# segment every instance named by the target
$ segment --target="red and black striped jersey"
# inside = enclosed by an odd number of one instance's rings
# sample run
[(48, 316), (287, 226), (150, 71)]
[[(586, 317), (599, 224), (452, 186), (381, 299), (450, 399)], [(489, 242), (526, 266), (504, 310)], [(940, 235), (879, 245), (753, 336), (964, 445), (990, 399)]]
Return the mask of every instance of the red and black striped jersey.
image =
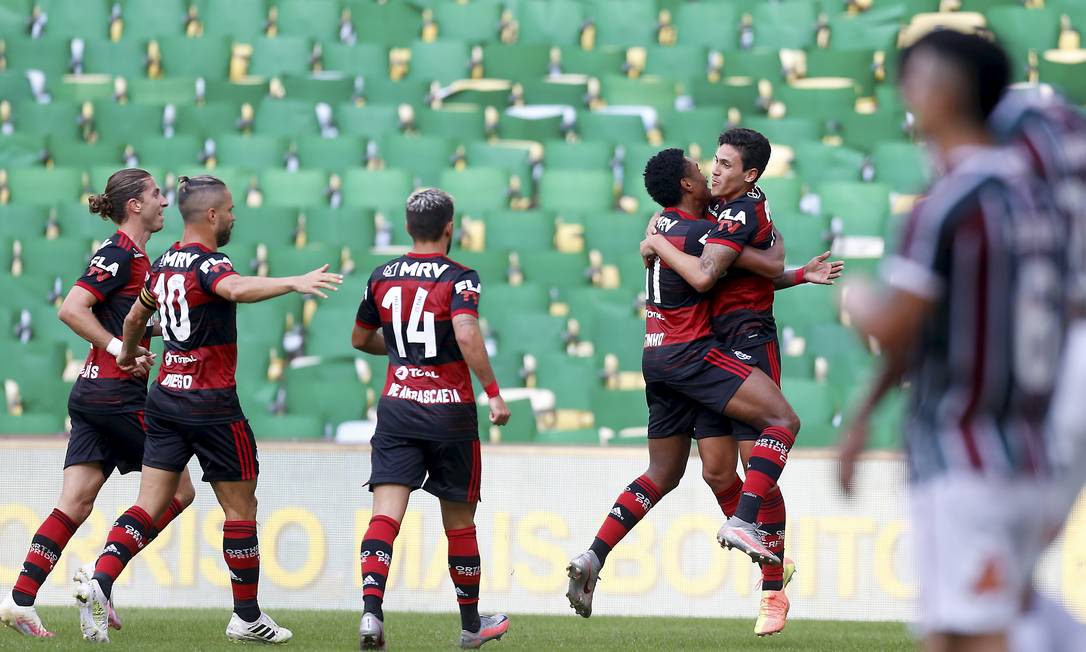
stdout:
[[(772, 313), (775, 287), (771, 279), (732, 266), (712, 292), (712, 329), (719, 342), (729, 348), (740, 349), (764, 343), (776, 338), (776, 328)], [(731, 201), (715, 199), (709, 204), (709, 215), (717, 220), (718, 226), (706, 242), (727, 246), (739, 252), (746, 246), (766, 250), (774, 243), (772, 218), (767, 198), (760, 188), (756, 186), (745, 194)]]
[[(122, 338), (124, 320), (140, 292), (149, 273), (150, 263), (145, 252), (124, 233), (118, 230), (106, 240), (90, 260), (87, 271), (75, 284), (93, 294), (97, 300), (92, 309), (94, 315), (105, 329), (116, 338)], [(96, 413), (143, 411), (147, 393), (146, 381), (138, 379), (119, 369), (113, 355), (96, 347), (91, 347), (83, 368), (70, 394), (69, 405), (82, 411)], [(149, 339), (143, 339), (142, 346), (149, 346)]]
[(236, 273), (228, 256), (195, 243), (186, 244), (176, 243), (155, 261), (140, 300), (146, 307), (159, 309), (164, 349), (158, 376), (148, 395), (146, 412), (181, 423), (200, 424), (232, 423), (244, 419), (236, 391), (235, 376), (237, 357), (236, 304), (216, 295), (214, 289), (221, 280)]
[(470, 371), (456, 340), (452, 319), (459, 314), (478, 315), (481, 285), (478, 273), (442, 255), (409, 253), (376, 268), (370, 277), (356, 316), (356, 325), (369, 330), (381, 328), (389, 357), (387, 380), (378, 406), (376, 433), (437, 440), (458, 441), (478, 438), (478, 422)]
[[(643, 373), (647, 381), (662, 380), (675, 371), (700, 360), (704, 354), (704, 342), (711, 338), (710, 321), (711, 310), (710, 295), (699, 292), (683, 279), (681, 275), (657, 257), (653, 266), (646, 270), (646, 329), (643, 356)], [(656, 220), (656, 230), (677, 249), (691, 256), (700, 257), (706, 241), (716, 227), (715, 222), (688, 214), (676, 208), (666, 208)]]
[(978, 473), (1001, 478), (1047, 473), (1049, 465), (1045, 423), (1063, 352), (1066, 316), (1069, 245), (1064, 217), (1056, 210), (1047, 191), (1015, 148), (975, 147), (956, 151), (949, 173), (939, 180), (906, 220), (898, 251), (884, 261), (883, 273), (890, 286), (933, 303), (933, 311), (924, 324), (909, 370), (912, 403), (904, 436), (912, 475), (918, 479), (949, 472)]

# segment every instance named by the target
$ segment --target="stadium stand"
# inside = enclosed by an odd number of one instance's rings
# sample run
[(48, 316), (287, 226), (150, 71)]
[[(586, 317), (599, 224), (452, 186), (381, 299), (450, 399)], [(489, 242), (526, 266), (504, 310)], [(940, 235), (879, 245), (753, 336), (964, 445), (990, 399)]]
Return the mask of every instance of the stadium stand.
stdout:
[[(326, 261), (348, 275), (343, 291), (328, 303), (278, 301), (239, 309), (239, 386), (257, 436), (270, 439), (321, 439), (373, 408), (385, 377), (379, 360), (361, 362), (345, 336), (368, 272), (404, 247), (402, 201), (415, 186), (440, 184), (457, 198), (459, 245), (452, 255), (482, 274), (484, 329), (515, 416), (500, 441), (573, 444), (644, 443), (644, 402), (639, 371), (644, 278), (635, 247), (652, 207), (639, 179), (646, 158), (661, 146), (681, 146), (710, 165), (717, 133), (728, 126), (745, 125), (767, 133), (777, 152), (763, 182), (794, 266), (829, 248), (849, 261), (848, 274), (870, 270), (929, 177), (922, 148), (912, 142), (908, 118), (895, 95), (896, 53), (918, 23), (985, 26), (1005, 40), (1022, 81), (1054, 83), (1078, 102), (1086, 101), (1086, 12), (1077, 0), (1018, 3), (925, 0), (821, 1), (547, 0), (440, 2), (345, 0), (31, 0), (0, 3), (0, 284), (11, 301), (0, 307), (0, 350), (4, 396), (0, 433), (53, 433), (63, 430), (65, 386), (75, 379), (85, 349), (51, 314), (97, 241), (110, 231), (84, 208), (87, 194), (100, 191), (110, 171), (129, 164), (148, 168), (171, 195), (178, 175), (206, 171), (228, 180), (238, 205), (238, 230), (227, 249), (240, 269), (258, 274), (298, 272)], [(872, 367), (873, 353), (843, 332), (831, 290), (806, 286), (777, 296), (786, 392), (806, 425), (797, 445), (829, 445), (861, 379)], [(169, 210), (166, 230), (150, 242), (152, 256), (181, 232), (176, 209)], [(879, 445), (893, 446), (892, 414), (880, 419)]]

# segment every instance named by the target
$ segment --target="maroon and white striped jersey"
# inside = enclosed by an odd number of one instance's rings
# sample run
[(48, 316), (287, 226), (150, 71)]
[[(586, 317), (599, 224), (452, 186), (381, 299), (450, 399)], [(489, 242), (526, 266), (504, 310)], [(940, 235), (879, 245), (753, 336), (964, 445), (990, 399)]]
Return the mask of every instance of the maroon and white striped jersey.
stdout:
[(887, 281), (900, 290), (933, 301), (935, 308), (926, 322), (911, 365), (911, 407), (906, 428), (906, 445), (913, 477), (919, 479), (947, 472), (974, 472), (1003, 478), (1048, 473), (1044, 426), (1064, 344), (1068, 247), (1065, 220), (1054, 208), (1046, 190), (1017, 151), (1010, 148), (978, 147), (955, 152), (951, 170), (932, 187), (906, 222), (898, 253), (887, 258), (883, 271)]
[(389, 360), (386, 384), (378, 404), (376, 434), (449, 441), (478, 439), (478, 421), (470, 372), (456, 339), (451, 319), (460, 314), (478, 315), (481, 284), (477, 273), (443, 255), (409, 253), (376, 268), (370, 277), (356, 316), (356, 325), (372, 330), (382, 328)]

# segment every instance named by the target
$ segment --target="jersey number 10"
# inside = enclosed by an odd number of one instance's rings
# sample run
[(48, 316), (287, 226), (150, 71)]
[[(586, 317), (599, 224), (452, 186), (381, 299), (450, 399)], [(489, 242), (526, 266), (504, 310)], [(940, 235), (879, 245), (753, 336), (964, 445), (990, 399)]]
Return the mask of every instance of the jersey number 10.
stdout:
[(154, 292), (161, 308), (162, 320), (162, 335), (164, 340), (186, 341), (190, 336), (191, 332), (191, 325), (185, 287), (185, 277), (181, 274), (162, 274), (158, 278), (154, 288)]
[(403, 292), (402, 286), (393, 286), (385, 294), (381, 302), (382, 307), (390, 310), (393, 331), (399, 356), (406, 359), (405, 340), (409, 343), (424, 343), (424, 358), (431, 358), (437, 356), (437, 349), (434, 313), (423, 309), (429, 292), (423, 288), (416, 289), (405, 331), (402, 318)]

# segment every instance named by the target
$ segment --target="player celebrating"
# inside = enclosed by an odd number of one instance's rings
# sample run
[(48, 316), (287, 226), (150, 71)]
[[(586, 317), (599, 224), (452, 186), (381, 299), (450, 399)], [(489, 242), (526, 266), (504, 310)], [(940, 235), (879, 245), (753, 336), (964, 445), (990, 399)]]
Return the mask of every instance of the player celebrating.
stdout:
[[(775, 236), (767, 200), (756, 184), (768, 163), (771, 152), (769, 141), (759, 132), (738, 127), (720, 135), (713, 170), (712, 192), (714, 199), (708, 210), (719, 222), (718, 228), (709, 236), (699, 258), (678, 249), (659, 234), (647, 237), (641, 253), (656, 255), (698, 291), (710, 291), (746, 248), (770, 249)], [(778, 429), (760, 433), (743, 424), (735, 424), (736, 438), (740, 440), (746, 467), (746, 479), (727, 495), (731, 501), (738, 495), (738, 503), (717, 537), (722, 545), (739, 548), (749, 554), (759, 546), (783, 559), (785, 505), (777, 484), (797, 432)], [(774, 380), (774, 386), (766, 391), (783, 401), (779, 388), (780, 357), (772, 311), (774, 288), (805, 281), (803, 269), (773, 280), (741, 270), (732, 270), (713, 294), (712, 329), (722, 347), (735, 359), (757, 367)], [(773, 634), (783, 628), (788, 607), (784, 589), (784, 568), (764, 568), (763, 602), (756, 633)], [(811, 262), (824, 261), (826, 253)], [(841, 272), (836, 262), (835, 273)]]
[[(140, 469), (144, 448), (143, 408), (147, 392), (146, 379), (153, 357), (142, 356), (132, 373), (120, 370), (114, 357), (120, 353), (123, 321), (139, 293), (150, 267), (145, 251), (150, 236), (163, 228), (163, 211), (168, 203), (150, 174), (142, 169), (122, 169), (109, 177), (104, 193), (90, 197), (90, 211), (116, 223), (119, 229), (105, 241), (92, 258), (87, 271), (70, 290), (59, 311), (60, 319), (92, 345), (89, 355), (68, 399), (72, 426), (64, 466), (62, 492), (56, 507), (36, 532), (19, 577), (11, 593), (0, 604), (0, 621), (30, 637), (51, 637), (35, 611), (34, 602), (39, 589), (53, 569), (70, 538), (90, 514), (98, 494), (114, 468), (123, 474)], [(194, 489), (187, 473), (183, 473), (169, 505), (154, 524), (158, 533), (194, 500)], [(119, 628), (120, 624), (109, 605), (109, 625)]]
[(178, 202), (185, 226), (182, 242), (176, 243), (151, 266), (151, 274), (125, 320), (123, 348), (116, 361), (124, 369), (147, 351), (138, 345), (142, 332), (155, 310), (160, 309), (165, 352), (157, 381), (148, 393), (146, 408), (146, 442), (140, 491), (136, 504), (116, 520), (90, 580), (81, 584), (77, 592), (84, 639), (107, 643), (106, 608), (115, 579), (154, 534), (154, 518), (164, 512), (193, 453), (197, 456), (204, 471), (203, 480), (210, 483), (225, 514), (223, 552), (230, 573), (235, 607), (225, 634), (230, 640), (275, 643), (287, 642), (293, 634), (260, 611), (257, 599), (260, 557), (257, 533), (255, 492), (258, 472), (255, 439), (240, 406), (235, 386), (236, 352), (236, 303), (258, 302), (292, 292), (324, 296), (321, 289), (334, 289), (342, 277), (326, 272), (326, 266), (300, 277), (272, 278), (242, 277), (235, 272), (229, 258), (216, 250), (227, 244), (234, 221), (232, 195), (222, 181), (211, 176), (179, 177)]
[[(595, 583), (610, 551), (682, 477), (688, 459), (691, 436), (697, 440), (704, 467), (704, 478), (724, 506), (730, 491), (738, 500), (735, 443), (724, 437), (733, 431), (728, 416), (758, 424), (767, 429), (798, 430), (798, 420), (785, 401), (766, 391), (774, 382), (760, 370), (747, 366), (716, 347), (710, 326), (711, 296), (692, 287), (676, 271), (656, 260), (647, 273), (647, 317), (643, 369), (649, 413), (649, 467), (645, 474), (630, 483), (617, 500), (588, 551), (572, 559), (568, 569), (570, 580), (567, 596), (574, 611), (586, 618), (591, 615)], [(656, 154), (646, 165), (645, 180), (648, 193), (665, 209), (656, 222), (661, 236), (692, 255), (700, 255), (706, 239), (718, 226), (704, 217), (710, 198), (708, 185), (696, 162), (684, 157), (682, 150), (668, 149)], [(753, 268), (766, 269), (755, 252), (743, 252), (744, 263)], [(770, 277), (781, 274), (780, 260), (768, 269)], [(781, 564), (770, 551), (763, 552), (766, 562)]]
[(364, 611), (359, 630), (362, 649), (385, 649), (383, 598), (395, 540), (412, 491), (421, 487), (438, 498), (448, 543), (448, 563), (461, 614), (460, 647), (476, 648), (507, 633), (509, 622), (506, 615), (480, 616), (478, 608), (481, 565), (474, 518), (480, 495), (482, 463), (471, 372), (484, 387), (490, 403), (490, 421), (500, 427), (510, 416), (494, 377), (477, 320), (481, 286), (478, 274), (446, 257), (452, 241), (454, 205), (451, 196), (438, 189), (424, 189), (411, 194), (406, 203), (406, 227), (414, 242), (411, 252), (374, 269), (364, 291), (352, 337), (354, 348), (370, 353), (389, 356), (388, 379), (378, 406), (376, 432), (372, 441), (370, 489), (373, 493), (373, 515), (361, 545)]
[[(1007, 631), (1020, 616), (1037, 558), (1047, 544), (1052, 509), (1066, 506), (1052, 499), (1050, 448), (1044, 427), (1063, 354), (1069, 250), (1066, 223), (1017, 151), (994, 147), (986, 122), (1009, 81), (1009, 66), (1003, 50), (983, 38), (948, 30), (928, 34), (901, 53), (901, 91), (918, 127), (947, 171), (907, 220), (899, 250), (884, 263), (885, 291), (859, 286), (846, 295), (846, 306), (858, 331), (879, 341), (884, 366), (846, 434), (840, 453), (840, 482), (850, 490), (856, 459), (866, 443), (869, 414), (904, 372), (911, 378), (911, 403), (905, 436), (910, 472), (914, 538), (924, 554), (919, 581), (919, 624), (928, 649), (953, 650), (1007, 649)], [(968, 554), (961, 554), (946, 525), (968, 534)]]

